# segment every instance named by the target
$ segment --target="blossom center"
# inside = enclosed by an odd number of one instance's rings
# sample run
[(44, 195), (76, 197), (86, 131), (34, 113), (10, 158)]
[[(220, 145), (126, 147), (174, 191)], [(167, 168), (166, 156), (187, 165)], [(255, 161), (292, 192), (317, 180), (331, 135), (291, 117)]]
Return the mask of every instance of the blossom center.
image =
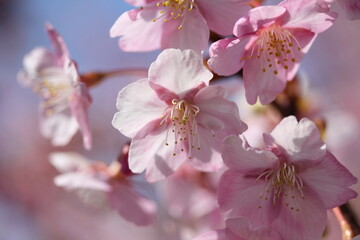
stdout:
[[(290, 62), (296, 62), (296, 56), (297, 52), (301, 50), (300, 44), (294, 36), (290, 31), (276, 24), (275, 24), (270, 27), (259, 30), (258, 38), (254, 44), (250, 54), (247, 58), (252, 59), (256, 53), (256, 57), (261, 60), (261, 66), (262, 72), (273, 71), (273, 74), (278, 75), (278, 68), (283, 68), (287, 71)], [(245, 57), (242, 59), (245, 60)]]
[(181, 19), (180, 25), (178, 27), (179, 30), (182, 29), (186, 14), (191, 11), (193, 10), (195, 0), (161, 0), (155, 5), (161, 10), (159, 11), (160, 15), (158, 17), (153, 19), (152, 21), (155, 22), (160, 19), (163, 19), (163, 22), (167, 22), (171, 20), (177, 20)]
[(67, 108), (71, 95), (73, 94), (74, 88), (69, 77), (64, 74), (54, 73), (56, 74), (50, 73), (43, 73), (40, 77), (40, 81), (35, 85), (34, 90), (43, 100), (40, 106), (45, 112), (45, 114), (50, 115), (61, 111)]
[[(278, 169), (271, 169), (267, 170), (260, 174), (256, 180), (257, 182), (261, 180), (266, 182), (265, 192), (260, 194), (260, 199), (271, 200), (273, 205), (275, 205), (278, 199), (285, 198), (285, 204), (292, 210), (300, 211), (296, 206), (297, 205), (293, 203), (299, 193), (303, 200), (304, 197), (303, 189), (304, 187), (301, 178), (297, 176), (296, 170), (294, 165), (284, 162), (283, 162)], [(258, 206), (261, 208), (261, 205)]]
[(172, 105), (166, 110), (162, 120), (160, 123), (160, 126), (171, 123), (167, 132), (165, 144), (167, 146), (169, 146), (169, 139), (173, 139), (175, 148), (173, 156), (176, 156), (177, 147), (179, 144), (181, 151), (185, 151), (184, 149), (187, 145), (188, 151), (188, 155), (191, 159), (191, 153), (192, 149), (200, 150), (200, 144), (196, 119), (196, 117), (200, 110), (196, 105), (191, 104), (184, 100), (172, 99)]

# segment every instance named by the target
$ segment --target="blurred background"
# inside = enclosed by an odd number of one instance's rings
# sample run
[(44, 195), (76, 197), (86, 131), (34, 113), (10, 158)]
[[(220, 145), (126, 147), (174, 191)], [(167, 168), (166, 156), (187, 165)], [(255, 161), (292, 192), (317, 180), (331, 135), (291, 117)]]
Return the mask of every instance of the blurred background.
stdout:
[[(109, 162), (115, 159), (126, 140), (110, 124), (116, 110), (115, 103), (117, 94), (120, 89), (135, 79), (130, 77), (114, 77), (95, 87), (91, 91), (94, 101), (90, 111), (90, 119), (94, 138), (93, 149), (86, 153), (82, 148), (81, 136), (77, 135), (67, 147), (55, 148), (40, 135), (38, 124), (38, 104), (39, 100), (33, 92), (19, 85), (16, 78), (17, 72), (21, 69), (23, 56), (37, 46), (51, 47), (44, 29), (44, 23), (49, 22), (58, 30), (65, 40), (72, 56), (77, 62), (81, 73), (99, 70), (104, 71), (132, 67), (148, 67), (160, 52), (142, 53), (124, 53), (118, 48), (117, 39), (109, 38), (109, 29), (121, 13), (133, 7), (120, 0), (99, 1), (95, 0), (0, 0), (0, 154), (0, 240), (87, 239), (146, 239), (161, 239), (151, 227), (139, 228), (125, 221), (109, 209), (100, 209), (85, 206), (75, 195), (53, 186), (53, 178), (58, 174), (48, 161), (48, 154), (55, 151), (76, 151), (82, 153), (92, 159)], [(304, 92), (314, 108), (321, 109), (316, 113), (325, 118), (327, 125), (327, 143), (330, 150), (355, 175), (360, 178), (360, 156), (359, 152), (360, 132), (360, 21), (350, 21), (345, 18), (343, 10), (335, 5), (333, 9), (339, 13), (339, 17), (332, 28), (319, 35), (309, 53), (305, 57), (300, 69), (304, 80)], [(360, 198), (351, 201), (351, 205), (360, 217)], [(360, 193), (360, 183), (353, 188)]]

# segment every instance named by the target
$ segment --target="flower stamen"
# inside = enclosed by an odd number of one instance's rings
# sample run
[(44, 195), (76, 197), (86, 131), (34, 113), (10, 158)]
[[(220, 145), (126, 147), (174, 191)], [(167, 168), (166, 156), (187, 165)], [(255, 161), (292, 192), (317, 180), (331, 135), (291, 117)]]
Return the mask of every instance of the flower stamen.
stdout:
[(301, 47), (298, 41), (290, 31), (281, 27), (275, 24), (270, 27), (259, 31), (259, 35), (258, 39), (253, 46), (251, 50), (250, 55), (242, 57), (242, 60), (249, 59), (253, 59), (256, 51), (257, 53), (257, 58), (260, 59), (261, 64), (260, 69), (265, 73), (268, 69), (273, 67), (276, 69), (272, 71), (275, 76), (279, 73), (278, 65), (279, 65), (286, 70), (289, 69), (289, 58), (292, 62), (296, 62), (296, 58), (295, 51), (301, 51)]
[(161, 121), (160, 126), (167, 124), (171, 125), (166, 134), (165, 146), (169, 146), (168, 138), (171, 133), (173, 133), (174, 141), (174, 152), (173, 156), (177, 156), (176, 155), (177, 144), (180, 148), (180, 151), (184, 152), (183, 144), (188, 144), (188, 157), (191, 158), (191, 153), (193, 149), (200, 150), (200, 139), (198, 135), (198, 131), (196, 119), (195, 119), (200, 110), (197, 106), (189, 103), (183, 100), (172, 99), (172, 106), (166, 109)]
[[(295, 198), (295, 191), (300, 193), (302, 199), (304, 199), (304, 191), (303, 193), (304, 186), (303, 182), (300, 177), (296, 176), (296, 170), (294, 165), (285, 162), (277, 169), (268, 169), (263, 172), (256, 178), (256, 182), (262, 180), (266, 182), (265, 194), (263, 193), (260, 194), (260, 200), (265, 196), (265, 200), (269, 199), (270, 195), (272, 195), (272, 204), (276, 206), (277, 199), (281, 199), (283, 197), (289, 198), (288, 201), (289, 201), (286, 205), (291, 209), (295, 209), (299, 212), (299, 209), (292, 206), (289, 202), (292, 202)], [(261, 205), (258, 207), (261, 208)]]
[[(178, 27), (179, 31), (183, 28), (184, 20), (185, 22), (185, 17), (187, 13), (192, 11), (194, 7), (195, 1), (196, 0), (160, 0), (156, 5), (159, 9), (160, 7), (159, 14), (161, 15), (151, 20), (154, 22), (158, 21), (160, 19), (164, 18), (163, 22), (166, 23), (172, 20), (176, 20), (181, 19), (181, 21)], [(144, 9), (144, 7), (143, 6), (140, 10)]]

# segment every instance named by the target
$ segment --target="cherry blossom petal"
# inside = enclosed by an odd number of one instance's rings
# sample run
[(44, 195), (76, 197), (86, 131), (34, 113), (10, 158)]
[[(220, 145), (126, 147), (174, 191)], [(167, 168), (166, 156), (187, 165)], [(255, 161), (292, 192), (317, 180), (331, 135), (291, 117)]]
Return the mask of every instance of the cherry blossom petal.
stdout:
[(294, 162), (301, 160), (318, 160), (325, 156), (326, 150), (326, 146), (322, 141), (320, 137), (320, 133), (317, 127), (313, 122), (308, 119), (304, 118), (298, 122), (294, 116), (290, 116), (283, 119), (275, 128), (271, 133), (271, 135), (274, 139), (275, 143), (281, 146), (286, 152), (290, 160)]
[(116, 185), (115, 185), (111, 192), (108, 193), (109, 202), (112, 207), (123, 217), (127, 220), (136, 224), (142, 226), (148, 225), (154, 222), (155, 218), (156, 211), (156, 207), (155, 203), (143, 197), (134, 191), (128, 183), (121, 183)]
[[(204, 233), (192, 240), (236, 240), (232, 238), (229, 238), (226, 234), (225, 230), (219, 230), (215, 231), (212, 231)], [(237, 240), (245, 240), (241, 238), (236, 238), (236, 239)]]
[[(274, 100), (277, 95), (285, 88), (287, 80), (286, 73), (286, 69), (283, 68), (275, 64), (278, 60), (274, 56), (268, 57), (261, 55), (260, 58), (254, 56), (250, 59), (246, 59), (243, 69), (244, 86), (246, 90), (246, 98), (249, 104), (255, 104), (258, 97), (262, 104), (267, 104)], [(273, 65), (271, 69), (266, 67), (270, 64), (269, 63)], [(258, 45), (253, 52), (258, 52)]]
[(153, 82), (149, 82), (149, 86), (155, 91), (159, 99), (165, 102), (166, 104), (171, 105), (173, 99), (179, 99), (178, 95), (177, 95), (166, 88), (157, 84)]
[(234, 74), (240, 70), (243, 66), (244, 62), (242, 59), (245, 51), (245, 48), (249, 42), (250, 38), (239, 39), (235, 38), (228, 38), (217, 41), (210, 46), (210, 59), (208, 60), (208, 64), (213, 71), (218, 74), (226, 76)]
[(347, 17), (351, 20), (360, 19), (360, 1), (356, 0), (337, 0), (337, 1), (342, 8), (346, 11)]
[(168, 212), (172, 217), (185, 220), (186, 221), (192, 219), (200, 219), (213, 211), (218, 208), (216, 201), (216, 198), (213, 192), (211, 192), (204, 188), (200, 188), (197, 184), (183, 177), (174, 176), (170, 178), (164, 190), (166, 194), (166, 198), (169, 203)]
[(236, 134), (241, 134), (247, 129), (247, 125), (241, 121), (238, 109), (236, 104), (225, 99), (226, 94), (226, 90), (219, 86), (210, 86), (200, 90), (197, 94), (194, 99), (194, 104), (201, 110), (197, 116), (197, 122), (201, 123), (204, 126), (214, 131), (225, 131), (227, 135)]
[(159, 100), (157, 95), (149, 85), (147, 79), (141, 79), (127, 86), (120, 91), (117, 100), (117, 108), (119, 111), (115, 114), (112, 122), (113, 126), (126, 136), (132, 138), (143, 138), (157, 126), (159, 126), (161, 118), (167, 106), (165, 103)]
[(222, 211), (230, 211), (229, 215), (232, 217), (245, 217), (250, 219), (254, 227), (265, 225), (269, 225), (271, 223), (278, 217), (280, 210), (280, 204), (273, 205), (273, 192), (267, 199), (264, 195), (261, 199), (261, 194), (265, 194), (266, 183), (261, 181), (257, 182), (255, 178), (246, 176), (234, 170), (228, 170), (221, 177), (218, 190), (218, 202)]
[(235, 235), (237, 236), (233, 238), (229, 238), (229, 240), (233, 239), (248, 240), (281, 240), (277, 234), (271, 229), (263, 227), (261, 227), (253, 228), (250, 224), (248, 219), (244, 218), (230, 218), (226, 220), (226, 224), (227, 236), (231, 235)]
[[(249, 23), (252, 25), (255, 30), (257, 30), (265, 26), (268, 26), (276, 22), (281, 20), (284, 15), (286, 14), (286, 10), (284, 7), (280, 6), (261, 6), (251, 9), (249, 12)], [(246, 34), (245, 32), (241, 32), (240, 33), (239, 28), (234, 27), (234, 33), (239, 37), (244, 35), (242, 34)]]
[(214, 150), (214, 147), (216, 150), (215, 140), (213, 136), (211, 131), (199, 125), (197, 135), (193, 137), (197, 139), (194, 144), (194, 148), (190, 147), (186, 144), (185, 145), (187, 151), (192, 158), (187, 160), (191, 166), (199, 170), (204, 171), (213, 172), (219, 169), (223, 166), (223, 161), (222, 161), (220, 153)]
[(43, 136), (47, 138), (51, 139), (51, 143), (55, 146), (63, 146), (67, 144), (75, 134), (79, 128), (78, 121), (74, 118), (62, 113), (57, 114), (46, 117), (42, 117), (40, 125), (40, 130)]
[[(163, 131), (154, 135), (149, 135), (143, 139), (133, 139), (130, 146), (129, 157), (129, 166), (131, 170), (135, 173), (142, 173), (146, 168), (146, 172), (145, 176), (148, 181), (153, 182), (161, 180), (172, 174), (187, 158), (185, 152), (177, 151), (176, 150), (174, 145), (165, 146), (165, 142), (168, 134), (166, 128)], [(176, 152), (175, 156), (172, 155)]]
[(50, 162), (58, 171), (62, 173), (67, 172), (74, 171), (77, 169), (86, 167), (89, 163), (87, 159), (81, 155), (77, 153), (73, 152), (57, 152), (50, 154), (49, 159), (50, 157)]
[(85, 85), (85, 84), (79, 82), (77, 87), (78, 89), (74, 93), (70, 102), (70, 107), (73, 115), (76, 119), (78, 123), (83, 136), (83, 144), (85, 148), (85, 149), (90, 150), (92, 146), (92, 136), (89, 124), (88, 113), (88, 108), (90, 107), (92, 100), (89, 93), (88, 89)]
[[(294, 196), (294, 199), (290, 198), (287, 200), (283, 199), (282, 207), (278, 218), (273, 223), (270, 228), (276, 229), (282, 237), (284, 239), (298, 240), (311, 239), (320, 239), (325, 229), (327, 219), (325, 207), (321, 199), (315, 193), (308, 191), (304, 187), (304, 192), (305, 198), (303, 199), (298, 191), (293, 192)], [(289, 206), (286, 205), (287, 202)]]
[(51, 24), (47, 23), (45, 25), (46, 31), (47, 29), (48, 36), (53, 47), (56, 55), (59, 60), (60, 64), (59, 63), (60, 66), (64, 64), (65, 59), (69, 58), (71, 56), (70, 55), (64, 40), (63, 39), (59, 34), (53, 27)]
[(41, 47), (37, 47), (25, 56), (23, 60), (24, 69), (19, 72), (18, 75), (19, 82), (23, 85), (27, 87), (32, 87), (36, 85), (39, 77), (39, 73), (48, 68), (53, 68), (51, 67), (57, 66), (57, 59), (52, 52), (45, 48)]
[(287, 61), (286, 64), (288, 69), (287, 72), (287, 80), (290, 81), (294, 78), (300, 66), (301, 61), (305, 53), (307, 53), (312, 45), (317, 35), (305, 29), (290, 29), (291, 34), (295, 37), (301, 48), (300, 52), (297, 45), (295, 45), (291, 48), (292, 52), (289, 58), (290, 60), (290, 57), (295, 60)]
[(348, 187), (353, 184), (357, 183), (357, 179), (334, 157), (331, 153), (327, 152), (325, 157), (322, 161), (300, 173), (299, 177), (319, 195), (323, 201), (327, 209), (333, 208), (343, 204), (350, 199), (357, 197), (357, 193)]
[(248, 16), (241, 18), (235, 23), (233, 31), (234, 35), (240, 38), (248, 35), (253, 34), (264, 26), (270, 25), (281, 19), (281, 17), (285, 15), (286, 11), (285, 7), (277, 6), (260, 6), (255, 8), (254, 8), (249, 11)]
[(205, 0), (197, 0), (197, 5), (205, 19), (210, 29), (215, 32), (219, 34), (224, 36), (232, 34), (233, 27), (235, 23), (240, 17), (245, 15), (251, 9), (248, 4), (249, 0), (239, 0), (235, 1), (231, 0), (217, 0), (213, 1)]
[(276, 166), (278, 162), (278, 158), (270, 151), (256, 149), (249, 146), (244, 136), (239, 137), (237, 136), (229, 136), (224, 139), (222, 151), (222, 157), (226, 165), (231, 169), (233, 169), (240, 173), (255, 173), (260, 171), (260, 173), (264, 170)]
[(68, 190), (84, 189), (99, 190), (97, 191), (107, 192), (111, 190), (111, 186), (105, 181), (107, 180), (101, 180), (95, 177), (90, 173), (78, 172), (68, 172), (70, 173), (65, 173), (61, 175), (56, 176), (54, 179), (54, 184), (59, 187), (63, 187)]
[(285, 0), (278, 5), (282, 6), (286, 8), (289, 14), (290, 18), (284, 27), (289, 28), (300, 28), (307, 29), (315, 33), (320, 33), (331, 27), (337, 16), (337, 13), (333, 12), (330, 12), (330, 8), (331, 0)]
[(199, 11), (196, 8), (184, 15), (183, 20), (176, 20), (178, 21), (171, 20), (165, 23), (163, 27), (167, 26), (166, 32), (164, 29), (164, 35), (162, 39), (161, 46), (162, 49), (175, 48), (183, 50), (187, 49), (191, 49), (199, 54), (207, 47), (209, 38), (209, 29), (203, 17)]
[[(122, 36), (119, 41), (120, 48), (124, 51), (152, 51), (161, 47), (161, 41), (163, 32), (168, 25), (160, 21), (153, 22), (152, 19), (157, 18), (159, 14), (156, 5), (152, 5), (140, 11), (138, 10), (134, 10), (123, 13), (116, 21), (113, 25), (110, 30), (110, 36), (115, 37)], [(133, 18), (136, 16), (136, 19)]]
[(162, 52), (154, 63), (152, 63), (149, 69), (149, 81), (157, 84), (166, 88), (172, 92), (180, 96), (182, 94), (197, 86), (203, 82), (207, 85), (213, 76), (211, 72), (203, 65), (202, 58), (197, 54), (194, 51), (188, 50), (167, 49)]
[(152, 2), (156, 1), (158, 0), (124, 0), (128, 3), (134, 6), (139, 7), (143, 6)]

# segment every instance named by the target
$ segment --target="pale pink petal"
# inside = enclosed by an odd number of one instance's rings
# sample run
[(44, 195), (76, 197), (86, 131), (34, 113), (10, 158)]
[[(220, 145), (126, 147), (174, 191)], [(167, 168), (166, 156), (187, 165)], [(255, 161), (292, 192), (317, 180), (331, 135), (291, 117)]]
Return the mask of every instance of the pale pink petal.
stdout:
[[(199, 11), (195, 8), (184, 16), (182, 20), (176, 20), (178, 21), (171, 20), (163, 25), (167, 28), (164, 32), (161, 45), (162, 49), (172, 48), (183, 49), (181, 50), (189, 49), (193, 50), (199, 54), (207, 48), (209, 37), (209, 29), (203, 17)], [(178, 28), (181, 26), (181, 29)]]
[(65, 59), (70, 57), (69, 52), (65, 43), (63, 39), (59, 34), (53, 27), (51, 24), (47, 23), (45, 25), (46, 31), (47, 29), (48, 36), (53, 47), (56, 55), (58, 57), (60, 65), (63, 65), (65, 60)]
[(40, 77), (39, 75), (44, 69), (51, 68), (58, 65), (57, 60), (53, 53), (47, 49), (42, 47), (38, 47), (34, 49), (24, 57), (23, 62), (24, 69), (21, 70), (18, 74), (18, 79), (21, 84), (28, 87), (29, 86), (34, 87), (32, 86), (36, 85)]
[[(299, 44), (301, 48), (301, 52), (305, 54), (306, 53), (308, 52), (314, 41), (317, 36), (317, 35), (313, 33), (308, 30), (304, 29), (289, 29), (289, 32), (295, 37)], [(298, 46), (295, 46), (292, 48), (294, 53), (296, 54), (298, 52), (294, 49)], [(296, 58), (296, 55), (295, 55), (296, 61), (296, 62), (300, 62), (301, 60), (301, 58)]]
[(40, 130), (43, 136), (47, 138), (51, 139), (51, 143), (55, 146), (63, 146), (70, 142), (71, 139), (75, 134), (79, 128), (78, 122), (75, 118), (62, 113), (57, 114), (42, 118), (40, 124)]
[(279, 6), (260, 6), (250, 10), (248, 16), (244, 18), (240, 18), (236, 23), (234, 27), (234, 35), (240, 38), (247, 35), (252, 34), (258, 30), (263, 27), (269, 26), (274, 23), (280, 21), (286, 12), (286, 8)]
[(278, 236), (276, 232), (272, 231), (273, 230), (269, 228), (261, 227), (253, 228), (250, 224), (249, 220), (245, 218), (231, 218), (226, 220), (226, 228), (228, 234), (226, 235), (230, 235), (228, 232), (230, 232), (237, 237), (233, 239), (243, 240), (241, 239), (248, 240), (280, 240), (282, 239)]
[(136, 137), (143, 138), (153, 129), (159, 125), (162, 116), (167, 106), (167, 104), (160, 100), (154, 90), (149, 85), (147, 79), (141, 79), (127, 86), (120, 91), (117, 100), (117, 108), (119, 111), (114, 116), (112, 122), (113, 126), (126, 136), (132, 138)]
[(341, 7), (342, 6), (345, 11), (346, 11), (347, 17), (351, 20), (360, 19), (360, 1), (358, 0), (337, 0), (337, 1)]
[[(246, 90), (246, 98), (249, 104), (255, 104), (258, 97), (262, 104), (267, 104), (274, 100), (277, 95), (285, 88), (287, 80), (286, 69), (276, 64), (277, 60), (273, 53), (272, 57), (267, 57), (263, 54), (258, 58), (253, 55), (250, 59), (246, 59), (244, 64), (243, 71), (244, 86)], [(250, 51), (257, 53), (259, 46), (255, 46), (255, 49)], [(245, 55), (252, 55), (250, 52)], [(272, 67), (266, 67), (271, 65), (272, 63)]]
[(261, 174), (264, 170), (275, 167), (278, 163), (278, 159), (272, 152), (264, 150), (257, 149), (249, 147), (249, 146), (245, 138), (246, 137), (230, 136), (224, 139), (222, 151), (222, 157), (226, 165), (230, 168), (240, 173), (256, 173)]
[(156, 1), (158, 0), (124, 0), (128, 3), (134, 6), (139, 7), (140, 7), (152, 2)]
[[(225, 230), (218, 230), (216, 231), (212, 231), (204, 233), (197, 237), (192, 240), (236, 240), (231, 238), (230, 238), (226, 235)], [(243, 240), (245, 239), (239, 238), (235, 239), (237, 240)]]
[(210, 46), (210, 59), (208, 60), (208, 64), (212, 70), (216, 73), (220, 75), (224, 75), (226, 76), (234, 74), (242, 68), (244, 63), (243, 58), (242, 60), (245, 50), (245, 48), (249, 42), (249, 38), (240, 39), (234, 38), (223, 39), (218, 41), (214, 43)]
[(238, 38), (242, 38), (249, 35), (254, 35), (258, 29), (257, 25), (252, 26), (249, 21), (249, 17), (247, 16), (239, 19), (235, 24), (233, 30), (233, 34)]
[(326, 208), (329, 209), (343, 204), (350, 199), (357, 197), (357, 193), (348, 187), (353, 184), (357, 183), (357, 179), (330, 153), (328, 151), (324, 159), (313, 166), (300, 173), (299, 174), (299, 178), (303, 179), (304, 183), (313, 189), (321, 198), (324, 203)]
[(204, 88), (208, 86), (209, 85), (204, 82), (201, 82), (201, 83), (196, 86), (195, 86), (184, 94), (183, 93), (182, 98), (190, 101), (193, 101), (194, 98), (199, 91)]
[(294, 191), (293, 194), (294, 198), (290, 197), (282, 199), (282, 207), (278, 218), (273, 223), (270, 228), (276, 229), (282, 237), (284, 239), (298, 240), (311, 239), (320, 239), (325, 229), (327, 219), (326, 212), (324, 205), (320, 198), (315, 193), (308, 191), (304, 187), (304, 194), (305, 196), (303, 200), (298, 191)]
[(190, 181), (181, 176), (181, 177), (176, 176), (170, 178), (167, 182), (166, 189), (163, 190), (166, 192), (166, 198), (169, 203), (168, 212), (171, 216), (175, 218), (187, 220), (194, 219), (200, 219), (213, 211), (218, 208), (216, 201), (216, 197), (214, 193), (200, 187), (192, 181)]
[(165, 102), (166, 104), (171, 105), (173, 99), (179, 99), (179, 96), (169, 90), (168, 89), (153, 82), (149, 82), (149, 86), (155, 91), (159, 99)]
[(125, 219), (138, 225), (143, 226), (148, 225), (154, 222), (155, 218), (156, 211), (156, 207), (155, 203), (143, 197), (139, 194), (134, 191), (129, 183), (121, 183), (114, 186), (112, 190), (108, 195), (110, 205)]
[(149, 69), (149, 81), (153, 82), (163, 87), (180, 96), (203, 82), (207, 85), (213, 76), (212, 74), (203, 64), (201, 56), (191, 50), (187, 50), (167, 49), (162, 52), (158, 57), (156, 61), (152, 63)]
[(111, 186), (108, 184), (106, 179), (102, 180), (98, 178), (94, 177), (94, 175), (90, 173), (78, 172), (71, 172), (69, 173), (65, 173), (61, 175), (56, 176), (54, 179), (54, 184), (59, 187), (63, 187), (68, 190), (85, 189), (96, 190), (104, 192), (107, 192), (111, 190)]
[(294, 116), (290, 116), (283, 119), (275, 128), (271, 133), (271, 135), (274, 139), (276, 144), (279, 145), (284, 149), (288, 156), (290, 161), (294, 162), (301, 160), (318, 160), (322, 159), (325, 155), (326, 151), (326, 146), (322, 141), (320, 137), (320, 133), (317, 127), (313, 122), (308, 119), (304, 118), (298, 122)]
[[(158, 18), (159, 12), (155, 4), (146, 8), (140, 11), (136, 10), (129, 11), (122, 14), (116, 21), (110, 30), (110, 37), (116, 37), (121, 36), (119, 43), (120, 48), (124, 51), (151, 51), (157, 49), (161, 47), (162, 36), (165, 29), (169, 25), (160, 20), (153, 23), (152, 19)], [(136, 15), (136, 19), (134, 19), (134, 15)], [(134, 14), (135, 11), (138, 14)]]
[[(289, 31), (296, 39), (299, 44), (301, 49), (299, 51), (297, 44), (293, 45), (291, 49), (292, 53), (289, 57), (288, 61), (286, 63), (288, 69), (287, 70), (287, 79), (288, 81), (292, 80), (295, 76), (300, 66), (300, 63), (304, 55), (304, 54), (308, 52), (315, 39), (317, 35), (305, 29), (290, 29)], [(291, 62), (290, 58), (292, 58)]]
[(190, 159), (188, 159), (188, 163), (193, 167), (201, 171), (213, 172), (223, 167), (223, 162), (221, 156), (219, 152), (214, 150), (218, 147), (212, 133), (209, 129), (205, 129), (202, 125), (198, 125), (198, 129), (197, 135), (192, 138), (195, 139), (193, 144), (194, 148), (191, 147), (185, 144), (185, 149), (189, 153)]
[(235, 23), (238, 19), (246, 14), (251, 9), (248, 4), (248, 0), (197, 0), (197, 6), (204, 17), (210, 29), (215, 32), (219, 34), (224, 36), (232, 34), (233, 27)]
[(77, 88), (78, 88), (72, 96), (71, 100), (70, 101), (70, 107), (73, 115), (76, 119), (78, 123), (83, 136), (83, 144), (85, 148), (85, 149), (90, 150), (92, 146), (92, 136), (89, 124), (88, 113), (88, 108), (89, 108), (92, 101), (87, 87), (82, 83), (78, 83)]
[(200, 123), (207, 128), (216, 131), (223, 131), (225, 135), (235, 135), (243, 133), (247, 129), (247, 125), (241, 121), (237, 105), (233, 102), (226, 100), (226, 91), (223, 87), (219, 86), (210, 86), (200, 90), (195, 96), (194, 103), (200, 110), (199, 114), (196, 117), (198, 123)]
[[(145, 176), (148, 181), (153, 182), (161, 180), (172, 174), (187, 158), (185, 152), (177, 151), (176, 150), (174, 145), (165, 146), (165, 142), (167, 138), (167, 129), (162, 130), (164, 131), (158, 133), (155, 135), (149, 135), (143, 139), (133, 139), (130, 146), (129, 157), (129, 166), (131, 170), (135, 173), (142, 173), (146, 168), (146, 172)], [(175, 156), (172, 155), (176, 152)]]
[(89, 165), (89, 161), (86, 158), (79, 154), (74, 152), (54, 152), (56, 153), (51, 153), (49, 157), (50, 158), (50, 162), (58, 171), (62, 173), (66, 172), (75, 171), (75, 170), (83, 168)]
[[(254, 227), (265, 225), (269, 225), (271, 223), (278, 217), (280, 209), (280, 204), (273, 205), (273, 192), (269, 193), (268, 200), (265, 196), (266, 190), (266, 182), (261, 180), (257, 182), (255, 178), (247, 177), (237, 171), (228, 170), (221, 177), (218, 190), (218, 202), (222, 210), (226, 211), (230, 210), (230, 216), (235, 217), (245, 217), (250, 219)], [(260, 197), (262, 193), (264, 196)]]
[(289, 19), (283, 27), (288, 28), (300, 28), (307, 29), (315, 33), (320, 33), (331, 27), (337, 16), (337, 13), (330, 11), (331, 0), (285, 0), (278, 5), (285, 7), (289, 14)]

